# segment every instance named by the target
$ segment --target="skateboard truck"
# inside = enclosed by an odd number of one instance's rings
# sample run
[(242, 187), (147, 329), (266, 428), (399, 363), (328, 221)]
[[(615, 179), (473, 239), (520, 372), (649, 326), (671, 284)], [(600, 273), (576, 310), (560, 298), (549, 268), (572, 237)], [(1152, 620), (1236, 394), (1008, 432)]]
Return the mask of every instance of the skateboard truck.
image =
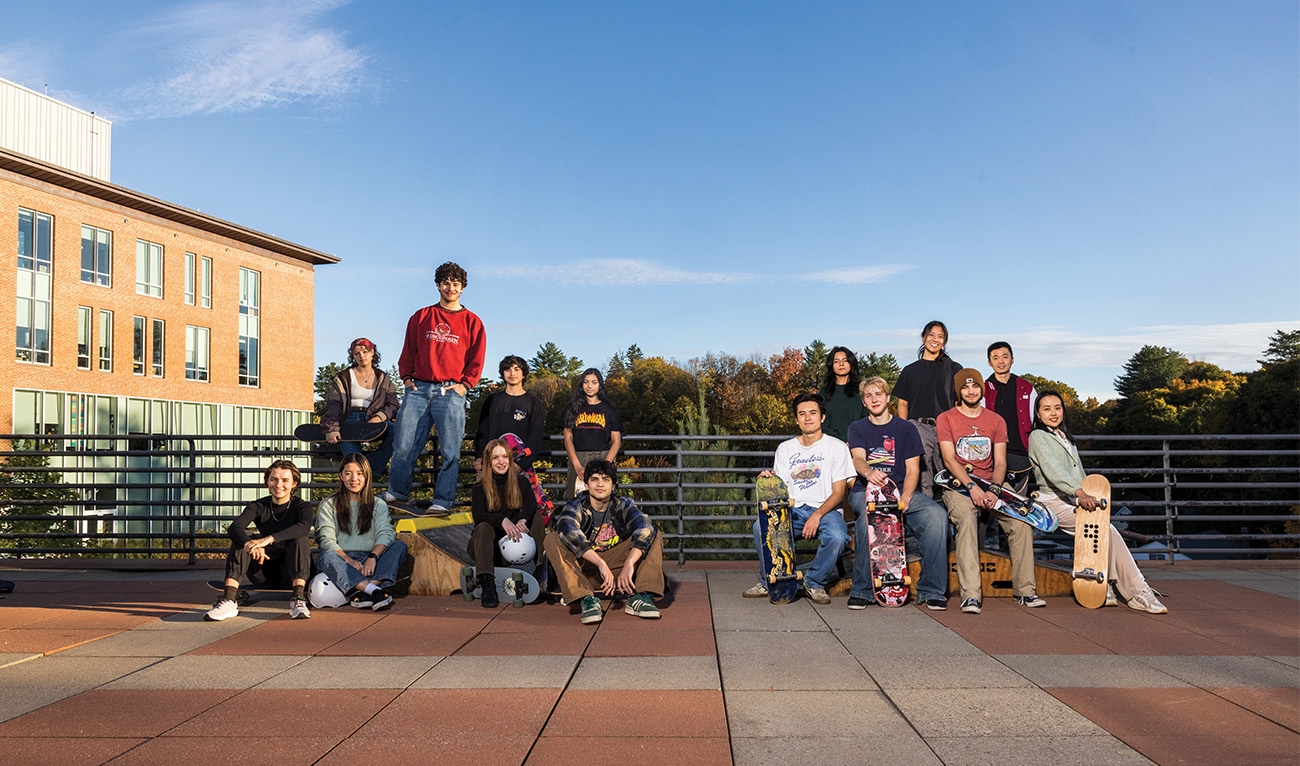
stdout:
[(1094, 570), (1091, 566), (1082, 570), (1072, 570), (1072, 577), (1075, 579), (1082, 579), (1102, 583), (1106, 582), (1106, 572)]

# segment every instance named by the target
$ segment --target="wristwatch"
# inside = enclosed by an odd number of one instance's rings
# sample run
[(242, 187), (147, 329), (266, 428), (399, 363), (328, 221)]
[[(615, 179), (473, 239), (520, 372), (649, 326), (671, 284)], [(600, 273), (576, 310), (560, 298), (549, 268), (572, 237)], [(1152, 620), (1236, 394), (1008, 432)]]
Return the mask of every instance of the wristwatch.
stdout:
[(974, 489), (976, 486), (975, 482), (971, 481), (966, 484), (965, 488), (968, 492)]
[(378, 557), (375, 553), (371, 552), (367, 554), (366, 559), (376, 559), (376, 561)]

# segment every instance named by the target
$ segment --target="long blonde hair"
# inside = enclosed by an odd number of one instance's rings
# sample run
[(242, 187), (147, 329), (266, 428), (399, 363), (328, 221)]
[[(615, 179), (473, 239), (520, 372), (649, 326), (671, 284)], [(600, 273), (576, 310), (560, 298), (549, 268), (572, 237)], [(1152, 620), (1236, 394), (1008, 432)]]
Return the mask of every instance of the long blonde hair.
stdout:
[[(523, 499), (519, 484), (519, 469), (513, 458), (509, 445), (502, 439), (493, 439), (486, 444), (482, 458), (482, 485), (489, 512), (496, 513), (504, 508), (510, 510), (522, 508)], [(507, 470), (505, 483), (504, 498), (500, 496), (495, 482), (491, 465), (491, 455), (497, 447), (502, 447), (511, 458)]]

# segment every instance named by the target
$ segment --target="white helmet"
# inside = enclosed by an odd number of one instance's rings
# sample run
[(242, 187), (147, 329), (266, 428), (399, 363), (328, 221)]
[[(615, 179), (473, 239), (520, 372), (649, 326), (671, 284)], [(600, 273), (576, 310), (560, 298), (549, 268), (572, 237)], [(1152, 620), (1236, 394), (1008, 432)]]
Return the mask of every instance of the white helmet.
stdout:
[(531, 536), (524, 534), (517, 543), (513, 541), (508, 536), (502, 537), (498, 544), (504, 561), (507, 565), (514, 566), (522, 565), (534, 559), (536, 552), (536, 543)]
[(325, 573), (320, 572), (310, 581), (308, 589), (308, 600), (313, 608), (334, 608), (348, 604), (348, 600), (342, 592), (328, 577)]

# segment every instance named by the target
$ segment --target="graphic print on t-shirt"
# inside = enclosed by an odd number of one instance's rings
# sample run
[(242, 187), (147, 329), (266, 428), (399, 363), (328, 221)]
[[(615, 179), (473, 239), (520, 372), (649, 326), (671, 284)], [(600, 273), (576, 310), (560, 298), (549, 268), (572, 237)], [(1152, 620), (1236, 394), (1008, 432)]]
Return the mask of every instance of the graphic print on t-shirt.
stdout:
[(581, 412), (576, 417), (574, 425), (575, 428), (597, 428), (602, 429), (606, 428), (606, 415), (602, 412)]
[(528, 416), (528, 412), (518, 409), (513, 410), (513, 418), (516, 422), (525, 420)]
[(978, 426), (970, 426), (972, 433), (958, 438), (955, 444), (955, 451), (958, 458), (963, 461), (970, 463), (977, 463), (991, 460), (993, 455), (992, 446), (992, 436), (980, 434)]
[(591, 545), (592, 550), (599, 552), (607, 550), (615, 546), (620, 542), (620, 538), (612, 525), (607, 523), (603, 523), (599, 527), (596, 532), (594, 541)]
[(891, 436), (885, 436), (882, 440), (882, 446), (871, 449), (868, 455), (868, 464), (889, 474), (896, 461), (896, 446), (895, 439)]
[(790, 485), (789, 489), (792, 494), (797, 490), (806, 490), (817, 484), (822, 472), (822, 466), (825, 461), (825, 455), (819, 452), (813, 453), (794, 452), (790, 457), (787, 468), (790, 477), (788, 481)]

